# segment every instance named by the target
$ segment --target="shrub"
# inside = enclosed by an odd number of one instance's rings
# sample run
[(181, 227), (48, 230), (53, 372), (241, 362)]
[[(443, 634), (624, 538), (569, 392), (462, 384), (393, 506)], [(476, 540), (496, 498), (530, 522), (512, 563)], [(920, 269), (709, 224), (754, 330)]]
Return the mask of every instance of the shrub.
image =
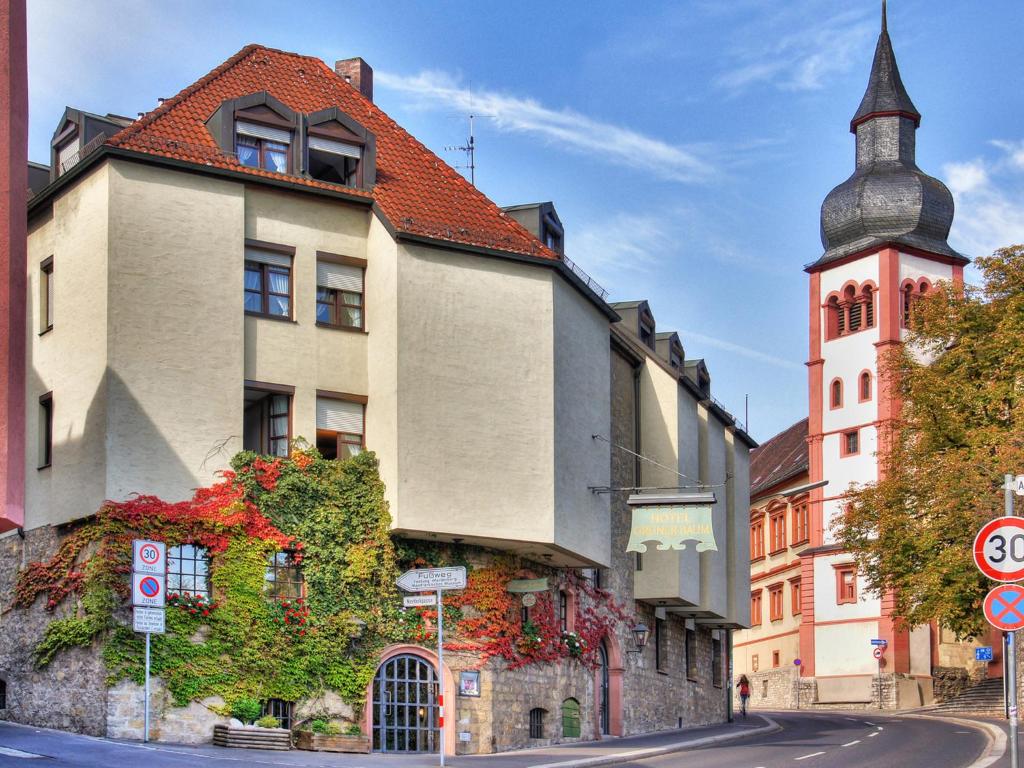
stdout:
[(262, 705), (258, 700), (251, 698), (243, 697), (235, 700), (232, 705), (231, 712), (232, 716), (246, 724), (252, 723), (260, 717), (262, 713)]
[(355, 723), (351, 723), (345, 730), (345, 734), (351, 736), (362, 736), (362, 730), (360, 726)]
[(259, 727), (264, 728), (281, 728), (281, 723), (277, 718), (271, 715), (266, 715), (257, 720), (255, 724)]
[(342, 729), (339, 723), (333, 722), (328, 722), (327, 727), (325, 733), (328, 735), (338, 735), (342, 733)]
[(309, 729), (314, 733), (327, 734), (330, 723), (324, 719), (318, 718), (313, 720), (309, 724)]

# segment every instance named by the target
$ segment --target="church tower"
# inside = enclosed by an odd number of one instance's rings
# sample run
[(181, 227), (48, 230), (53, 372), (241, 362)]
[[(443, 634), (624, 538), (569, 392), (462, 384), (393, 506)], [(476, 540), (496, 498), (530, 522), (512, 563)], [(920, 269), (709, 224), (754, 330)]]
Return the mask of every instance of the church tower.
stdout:
[(941, 280), (961, 284), (966, 260), (946, 243), (954, 212), (953, 199), (945, 184), (918, 168), (915, 157), (916, 133), (922, 119), (902, 82), (887, 29), (884, 1), (881, 26), (867, 88), (849, 127), (857, 142), (854, 174), (830, 192), (821, 206), (822, 255), (808, 267), (810, 307), (808, 461), (810, 482), (828, 481), (812, 492), (810, 545), (801, 555), (802, 611), (800, 631), (801, 675), (832, 679), (829, 686), (863, 687), (878, 670), (870, 642), (874, 637), (888, 641), (883, 672), (929, 677), (931, 672), (931, 629), (926, 626), (900, 632), (894, 623), (891, 598), (868, 596), (850, 555), (835, 544), (829, 526), (842, 511), (848, 485), (875, 482), (881, 470), (876, 453), (885, 453), (885, 426), (897, 416), (900, 405), (892, 386), (879, 373), (879, 362), (889, 348), (903, 341), (913, 301)]

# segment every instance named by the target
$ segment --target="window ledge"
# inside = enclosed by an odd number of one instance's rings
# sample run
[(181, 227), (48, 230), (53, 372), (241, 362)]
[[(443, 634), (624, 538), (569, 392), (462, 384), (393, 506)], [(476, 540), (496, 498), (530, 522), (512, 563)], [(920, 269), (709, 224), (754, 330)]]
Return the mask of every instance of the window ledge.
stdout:
[(699, 682), (697, 678), (687, 676), (687, 681), (693, 683), (697, 683)]
[(283, 322), (297, 324), (297, 321), (292, 318), (249, 311), (245, 311), (245, 316), (250, 317), (270, 320), (278, 322)]
[(364, 328), (349, 326), (337, 325), (320, 322), (316, 322), (316, 327), (332, 330), (361, 334), (369, 334)]
[(790, 548), (796, 547), (805, 544), (809, 543), (809, 538), (805, 538), (798, 541), (795, 541), (790, 544)]
[(751, 558), (750, 562), (755, 563), (760, 562), (765, 560), (765, 557), (766, 556), (762, 555), (757, 557)]
[(772, 550), (769, 552), (769, 556), (774, 556), (785, 552), (788, 546), (784, 545), (783, 546)]
[(44, 464), (37, 467), (37, 471), (41, 471), (52, 467), (52, 463), (46, 463), (48, 464)]
[(53, 326), (51, 325), (38, 333), (38, 336), (41, 337), (49, 333), (53, 330)]
[(656, 673), (668, 677), (670, 673), (662, 669), (656, 669)]

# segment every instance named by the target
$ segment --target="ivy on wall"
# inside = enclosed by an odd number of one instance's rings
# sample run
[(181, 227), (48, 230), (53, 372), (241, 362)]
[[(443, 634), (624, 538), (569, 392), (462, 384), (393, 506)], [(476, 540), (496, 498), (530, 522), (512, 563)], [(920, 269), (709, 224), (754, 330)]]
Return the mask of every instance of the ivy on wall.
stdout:
[[(247, 451), (237, 455), (219, 483), (199, 490), (189, 502), (169, 503), (148, 495), (107, 505), (68, 534), (49, 563), (33, 563), (19, 575), (14, 606), (26, 609), (44, 596), (47, 610), (69, 614), (51, 621), (35, 652), (37, 665), (46, 666), (64, 649), (100, 642), (110, 685), (126, 678), (142, 683), (144, 639), (127, 627), (132, 538), (205, 546), (211, 557), (212, 601), (180, 594), (167, 607), (167, 634), (152, 636), (152, 672), (164, 682), (176, 706), (218, 695), (229, 706), (241, 697), (298, 701), (332, 689), (359, 713), (382, 648), (397, 642), (433, 643), (436, 609), (404, 610), (394, 582), (405, 567), (468, 564), (466, 548), (395, 539), (375, 456), (368, 452), (344, 461), (323, 460), (314, 448), (295, 447), (290, 459), (261, 457)], [(451, 632), (446, 648), (478, 654), (478, 667), (497, 657), (510, 668), (571, 658), (593, 666), (601, 638), (628, 617), (612, 596), (567, 570), (553, 586), (575, 593), (574, 634), (562, 633), (553, 591), (539, 593), (528, 622), (521, 623), (517, 596), (507, 593), (507, 583), (522, 573), (512, 558), (496, 557), (489, 566), (471, 569), (466, 590), (445, 595), (445, 621)], [(304, 600), (284, 602), (267, 598), (264, 591), (267, 555), (288, 548), (301, 565), (306, 588)]]

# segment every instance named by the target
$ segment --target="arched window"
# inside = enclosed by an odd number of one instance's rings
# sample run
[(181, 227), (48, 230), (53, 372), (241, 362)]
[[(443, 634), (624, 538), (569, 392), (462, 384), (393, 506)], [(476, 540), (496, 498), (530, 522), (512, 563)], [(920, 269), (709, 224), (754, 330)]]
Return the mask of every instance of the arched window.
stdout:
[(833, 339), (839, 336), (842, 332), (844, 328), (844, 322), (843, 311), (836, 296), (833, 296), (827, 300), (826, 309), (826, 339)]
[(903, 288), (902, 295), (902, 320), (904, 328), (909, 326), (911, 306), (913, 299), (913, 292), (914, 288), (912, 284), (908, 284)]
[(864, 314), (864, 326), (867, 328), (873, 328), (875, 323), (874, 316), (874, 293), (871, 286), (865, 286), (863, 292)]
[(580, 703), (574, 698), (568, 698), (563, 701), (561, 706), (562, 724), (562, 736), (565, 738), (578, 738), (580, 735), (580, 726), (581, 722), (580, 713)]
[(860, 374), (859, 385), (859, 401), (864, 402), (871, 399), (871, 375), (869, 371), (865, 371)]
[(529, 713), (529, 738), (534, 739), (541, 739), (545, 738), (544, 731), (544, 717), (547, 711), (542, 708), (532, 708)]
[(928, 291), (930, 286), (927, 281), (922, 280), (919, 285), (919, 291), (920, 295), (925, 295)]
[(832, 381), (830, 389), (830, 407), (834, 409), (842, 407), (842, 381), (837, 378)]

